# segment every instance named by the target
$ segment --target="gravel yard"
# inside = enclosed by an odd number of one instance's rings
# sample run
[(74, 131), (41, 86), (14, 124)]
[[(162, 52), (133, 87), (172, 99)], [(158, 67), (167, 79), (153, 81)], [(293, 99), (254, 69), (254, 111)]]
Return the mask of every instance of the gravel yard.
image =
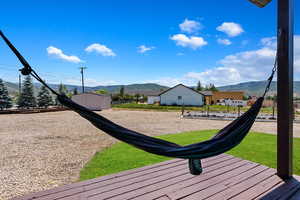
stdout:
[[(51, 188), (61, 185), (74, 182), (78, 180), (80, 170), (89, 159), (98, 151), (110, 145), (116, 141), (102, 132), (95, 128), (88, 122), (80, 117), (72, 111), (57, 112), (36, 114), (24, 114), (0, 115), (0, 180), (0, 199), (8, 199), (20, 195)], [(189, 119), (181, 119), (178, 112), (127, 111), (125, 110), (108, 110), (102, 112), (103, 115), (129, 128), (151, 135), (155, 135), (193, 130), (218, 129), (223, 127), (230, 122), (224, 121)], [(271, 122), (256, 122), (252, 130), (269, 133), (276, 133), (276, 124)], [(300, 124), (295, 124), (295, 132), (299, 138), (300, 128)]]

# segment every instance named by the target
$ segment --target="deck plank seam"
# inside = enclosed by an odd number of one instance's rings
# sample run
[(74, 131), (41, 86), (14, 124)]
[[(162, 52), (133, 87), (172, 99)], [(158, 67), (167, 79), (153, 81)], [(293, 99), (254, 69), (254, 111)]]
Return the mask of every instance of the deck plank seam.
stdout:
[[(142, 186), (137, 188), (132, 189), (120, 194), (116, 194), (116, 195), (105, 198), (106, 199), (112, 198), (118, 196), (134, 191), (139, 189), (145, 187), (157, 184), (158, 183), (163, 181), (165, 180), (161, 180), (147, 185), (146, 186)], [(183, 175), (189, 174), (188, 170), (187, 172), (184, 172), (184, 173), (177, 176), (175, 177), (170, 178), (173, 179), (174, 179), (180, 176), (184, 176)], [(232, 158), (234, 159), (238, 159), (233, 163), (229, 163), (231, 164), (238, 163), (236, 162), (240, 162), (244, 161), (238, 158)], [(102, 193), (97, 193), (99, 194), (95, 194), (87, 197), (91, 197), (96, 196), (100, 194), (104, 194)], [(214, 170), (218, 170), (216, 169), (213, 170), (209, 172), (213, 172)], [(215, 163), (214, 163), (211, 165), (215, 165)], [(190, 177), (187, 179), (191, 179)], [(191, 177), (193, 178), (197, 177), (195, 176), (196, 177)], [(230, 160), (229, 158), (228, 160)], [(221, 161), (220, 163), (222, 163)]]
[[(243, 173), (248, 172), (246, 171), (251, 170), (259, 166), (259, 164), (257, 164), (255, 165), (249, 169), (246, 170), (232, 176), (228, 177), (225, 179), (221, 181), (214, 184), (211, 184), (206, 187), (204, 187), (199, 190), (197, 190), (193, 192), (179, 198), (178, 199), (178, 200), (183, 199), (191, 195), (199, 192), (203, 190), (207, 189), (211, 187), (219, 184), (228, 180), (229, 179), (233, 178), (242, 174)], [(239, 168), (241, 168), (247, 165), (254, 164), (252, 163), (247, 163), (245, 164), (232, 169), (230, 169), (222, 173), (215, 176), (209, 177), (208, 179), (198, 182), (191, 184), (193, 185), (186, 186), (182, 188), (179, 189), (183, 189), (200, 183), (211, 179), (216, 178), (230, 172)], [(216, 194), (213, 194), (207, 197), (208, 198), (212, 196)]]
[[(223, 156), (212, 159), (206, 160), (207, 164), (208, 163), (210, 167), (212, 165), (214, 164), (209, 164), (210, 163), (211, 163), (216, 160), (221, 160), (219, 161), (220, 163), (224, 160), (223, 159), (229, 160), (232, 159), (236, 159), (232, 156), (226, 156), (228, 155), (224, 156)], [(55, 199), (60, 199), (81, 194), (82, 193), (87, 192), (92, 190), (96, 190), (97, 188), (90, 189), (88, 190), (84, 189), (87, 185), (83, 186), (81, 187), (83, 187), (83, 191), (78, 192), (68, 195), (62, 196), (58, 198)], [(182, 163), (182, 164), (169, 167), (162, 169), (165, 170), (169, 170), (167, 169), (174, 168), (176, 166), (178, 166), (186, 164), (187, 163)], [(155, 171), (150, 173), (144, 174), (137, 176), (138, 177), (139, 177), (151, 174), (152, 173), (159, 171), (158, 169), (157, 171)], [(130, 178), (128, 179), (127, 179), (121, 181), (126, 181), (132, 179)], [(114, 183), (116, 182), (109, 184), (110, 185), (116, 184)], [(108, 190), (110, 191), (114, 190), (113, 188), (112, 190)], [(133, 177), (131, 178), (135, 178), (137, 177)], [(44, 196), (48, 196), (50, 195), (46, 195)], [(185, 161), (184, 159), (183, 162)], [(105, 192), (100, 192), (103, 193)], [(94, 182), (93, 184), (95, 184)], [(108, 192), (107, 190), (106, 192)]]
[[(217, 174), (213, 176), (205, 177), (206, 178), (198, 181), (200, 182), (196, 182), (198, 183), (203, 182), (215, 177), (222, 175), (222, 174), (230, 171), (234, 169), (235, 168), (231, 168), (226, 171), (222, 171)], [(148, 193), (152, 193), (156, 191), (158, 191), (171, 186), (177, 184), (178, 182), (171, 184), (167, 186), (160, 188), (156, 190), (153, 190), (137, 196), (130, 198), (131, 199), (136, 198), (140, 196), (141, 198), (143, 195), (147, 195)], [(193, 179), (194, 179), (198, 178), (196, 176), (194, 177), (188, 177), (184, 180), (180, 180), (180, 182), (189, 181)], [(213, 170), (208, 172), (205, 174), (209, 174), (219, 169), (215, 169)], [(239, 162), (243, 162), (245, 160), (239, 160), (234, 163), (230, 163), (230, 164), (234, 164)], [(247, 162), (244, 163), (244, 164), (237, 166), (240, 167), (241, 167), (249, 163)], [(186, 187), (194, 185), (196, 183), (194, 183), (192, 184), (191, 184), (182, 188), (179, 189), (182, 189)], [(173, 179), (178, 177), (172, 177), (172, 179)], [(229, 166), (228, 164), (227, 166)]]
[[(261, 185), (263, 182), (267, 182), (265, 183), (263, 184), (268, 184), (268, 182), (265, 181), (272, 181), (272, 179), (277, 178), (278, 178), (277, 175), (274, 174), (274, 175), (263, 180), (261, 180), (256, 184), (250, 187), (238, 194), (230, 198), (231, 199), (240, 199), (239, 195), (240, 196), (244, 194), (243, 193), (247, 192), (253, 188), (258, 185)], [(277, 180), (276, 182), (272, 183), (271, 184), (268, 188), (265, 189), (268, 190), (282, 183), (282, 180)], [(255, 199), (261, 195), (261, 194), (265, 192), (263, 191), (262, 191), (258, 193), (253, 197), (250, 199)]]
[[(255, 183), (253, 184), (249, 187), (245, 188), (245, 189), (240, 191), (239, 193), (235, 194), (232, 196), (227, 199), (230, 199), (234, 198), (234, 197), (239, 195), (245, 191), (255, 186), (257, 184)], [(257, 176), (263, 173), (264, 172), (269, 170), (269, 168), (267, 168), (267, 169), (255, 175), (248, 179), (249, 180), (255, 178), (255, 176)], [(269, 175), (266, 176), (266, 178), (265, 176), (263, 180), (259, 180), (259, 182), (261, 182), (275, 175), (273, 174)], [(225, 191), (229, 189), (230, 188), (227, 188), (223, 190), (221, 191)], [(237, 185), (241, 183), (243, 182), (239, 182), (238, 184), (234, 184)]]
[[(169, 187), (172, 187), (174, 185), (180, 183), (178, 182), (183, 182), (192, 180), (197, 178), (199, 176), (195, 176), (193, 177), (186, 177), (185, 179), (181, 179), (176, 182), (173, 183), (165, 186), (163, 186), (158, 189), (149, 191), (144, 193), (130, 198), (131, 199), (135, 199), (139, 197), (144, 196), (150, 193), (153, 193), (157, 191), (164, 190)], [(207, 177), (205, 178), (198, 182), (201, 182), (206, 181), (213, 177), (215, 177), (225, 172), (219, 172), (221, 173), (214, 176)], [(217, 168), (216, 168), (212, 170), (206, 170), (208, 171), (204, 172), (205, 174), (206, 175), (214, 172), (219, 169)], [(243, 160), (238, 160), (233, 163), (230, 164), (233, 164)], [(172, 179), (175, 179), (179, 177), (181, 177), (179, 176), (175, 177), (170, 178)], [(181, 175), (182, 176), (184, 176), (188, 175), (188, 173)], [(228, 171), (232, 170), (232, 168), (228, 170)], [(221, 166), (221, 167), (225, 167), (226, 165), (225, 166)], [(164, 180), (165, 181), (160, 181), (162, 182), (166, 181)], [(190, 186), (194, 184), (189, 185)], [(148, 187), (152, 185), (147, 186)], [(220, 164), (219, 162), (218, 164)]]

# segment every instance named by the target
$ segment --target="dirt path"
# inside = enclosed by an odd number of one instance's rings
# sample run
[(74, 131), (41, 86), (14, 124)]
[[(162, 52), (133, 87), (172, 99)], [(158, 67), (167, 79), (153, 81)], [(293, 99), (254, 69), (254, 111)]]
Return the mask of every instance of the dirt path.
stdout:
[[(74, 182), (78, 179), (80, 170), (89, 159), (98, 151), (110, 145), (116, 141), (102, 132), (95, 128), (88, 122), (73, 112), (69, 111), (61, 112), (18, 115), (0, 115), (0, 180), (0, 199), (7, 199), (16, 196), (42, 190), (69, 183)], [(226, 121), (180, 119), (179, 113), (173, 112), (131, 111), (122, 111), (108, 110), (102, 112), (103, 115), (129, 128), (151, 135), (155, 135), (193, 130), (218, 129), (222, 128), (230, 122)], [(276, 133), (276, 124), (259, 122), (254, 125), (252, 130), (261, 132)], [(295, 126), (295, 133), (299, 137), (300, 123)]]

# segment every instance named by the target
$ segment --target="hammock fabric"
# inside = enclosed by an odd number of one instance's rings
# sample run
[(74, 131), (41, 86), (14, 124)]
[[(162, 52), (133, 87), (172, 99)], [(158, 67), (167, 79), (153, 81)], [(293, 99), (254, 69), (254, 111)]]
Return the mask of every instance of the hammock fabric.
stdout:
[(88, 109), (74, 102), (69, 98), (58, 93), (47, 85), (37, 74), (18, 51), (4, 35), (0, 30), (0, 34), (6, 43), (16, 55), (24, 67), (21, 71), (23, 75), (28, 75), (30, 74), (50, 90), (57, 96), (60, 103), (65, 106), (76, 112), (81, 116), (91, 122), (94, 126), (110, 135), (110, 136), (134, 146), (147, 152), (159, 155), (177, 158), (189, 159), (189, 165), (190, 173), (194, 175), (198, 175), (202, 173), (201, 159), (207, 158), (221, 154), (231, 149), (239, 144), (247, 134), (251, 128), (261, 108), (266, 92), (268, 91), (276, 69), (276, 61), (263, 96), (257, 99), (257, 101), (253, 104), (249, 110), (221, 130), (213, 137), (209, 140), (189, 145), (183, 146), (167, 141), (145, 135), (123, 127)]

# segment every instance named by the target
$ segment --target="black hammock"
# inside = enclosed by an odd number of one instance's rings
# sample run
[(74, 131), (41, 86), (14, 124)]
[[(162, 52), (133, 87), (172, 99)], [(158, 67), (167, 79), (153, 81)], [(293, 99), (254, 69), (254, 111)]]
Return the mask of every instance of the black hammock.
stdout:
[(247, 134), (251, 128), (260, 110), (266, 93), (269, 89), (276, 69), (276, 58), (273, 70), (269, 79), (263, 96), (257, 99), (257, 101), (253, 104), (249, 110), (229, 124), (209, 140), (189, 145), (183, 146), (167, 141), (145, 135), (123, 127), (88, 109), (74, 102), (69, 98), (64, 95), (59, 94), (45, 83), (32, 68), (14, 46), (10, 42), (0, 30), (0, 34), (6, 43), (18, 58), (25, 68), (20, 70), (23, 75), (31, 75), (38, 81), (54, 93), (57, 97), (60, 103), (65, 106), (76, 112), (81, 116), (91, 122), (94, 126), (115, 138), (134, 146), (147, 152), (159, 155), (177, 158), (189, 159), (189, 165), (190, 173), (194, 175), (198, 175), (202, 173), (201, 159), (202, 159), (221, 154), (231, 149), (239, 144)]

